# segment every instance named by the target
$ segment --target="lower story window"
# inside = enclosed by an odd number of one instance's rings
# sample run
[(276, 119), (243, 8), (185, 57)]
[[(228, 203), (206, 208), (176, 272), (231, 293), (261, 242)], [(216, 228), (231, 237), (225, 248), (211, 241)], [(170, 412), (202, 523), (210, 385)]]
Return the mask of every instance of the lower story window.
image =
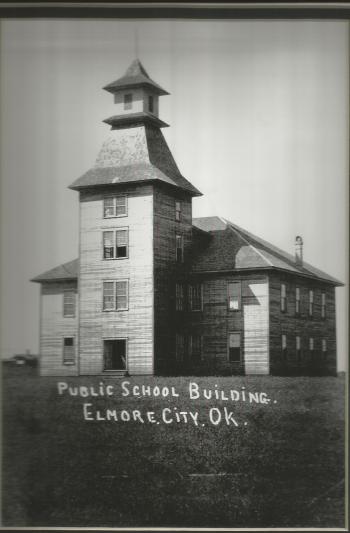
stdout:
[(296, 356), (297, 362), (300, 362), (302, 358), (301, 345), (301, 340), (300, 336), (296, 336)]
[(189, 350), (191, 359), (195, 361), (197, 360), (201, 360), (202, 356), (202, 336), (200, 335), (190, 335), (189, 342)]
[(241, 334), (237, 332), (234, 332), (229, 334), (228, 345), (228, 351), (229, 361), (232, 362), (240, 362), (241, 360)]
[(324, 359), (328, 358), (327, 357), (327, 343), (326, 339), (322, 339), (322, 354)]
[(184, 353), (185, 343), (184, 335), (180, 333), (178, 333), (177, 332), (175, 341), (175, 346), (176, 354), (175, 352), (176, 360), (179, 361), (183, 361), (184, 357)]
[(127, 339), (109, 339), (104, 341), (104, 370), (108, 371), (119, 370), (127, 370)]
[(286, 334), (282, 334), (281, 339), (282, 357), (285, 361), (287, 358), (287, 338)]
[(74, 365), (75, 363), (75, 352), (74, 337), (65, 337), (63, 340), (63, 364), (66, 365)]

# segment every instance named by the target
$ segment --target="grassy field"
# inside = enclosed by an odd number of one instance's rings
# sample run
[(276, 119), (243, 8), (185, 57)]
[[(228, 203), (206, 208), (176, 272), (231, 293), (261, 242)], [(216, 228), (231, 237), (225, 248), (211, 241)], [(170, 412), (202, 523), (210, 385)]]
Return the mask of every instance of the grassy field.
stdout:
[[(2, 523), (6, 526), (167, 527), (344, 527), (344, 378), (213, 377), (205, 378), (39, 378), (33, 368), (3, 368), (3, 450)], [(109, 384), (114, 387), (112, 396), (90, 397), (58, 395), (57, 381), (65, 381), (74, 386)], [(179, 397), (152, 397), (122, 396), (121, 383), (126, 380), (132, 385), (173, 386)], [(239, 392), (241, 400), (189, 399), (189, 385), (191, 381), (204, 388), (223, 389), (228, 396), (231, 389)], [(254, 398), (267, 403), (249, 402), (249, 392), (266, 393)], [(96, 420), (98, 409), (100, 418), (107, 418), (106, 408), (113, 410), (109, 420)], [(114, 416), (137, 417), (131, 421), (114, 420)], [(187, 424), (179, 411), (190, 413)], [(83, 403), (92, 404), (86, 408), (84, 421)], [(232, 414), (225, 419), (225, 407)], [(241, 394), (245, 386), (245, 402)]]

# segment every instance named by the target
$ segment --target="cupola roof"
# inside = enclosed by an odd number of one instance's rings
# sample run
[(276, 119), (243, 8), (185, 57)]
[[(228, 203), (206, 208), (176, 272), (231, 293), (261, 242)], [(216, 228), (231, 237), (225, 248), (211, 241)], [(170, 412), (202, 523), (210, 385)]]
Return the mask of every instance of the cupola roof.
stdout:
[(168, 95), (169, 93), (161, 87), (155, 82), (150, 78), (147, 72), (141, 63), (139, 59), (135, 59), (128, 68), (123, 76), (112, 82), (106, 85), (103, 89), (113, 94), (118, 91), (123, 89), (127, 89), (139, 87), (144, 86), (151, 88), (154, 93), (160, 95)]

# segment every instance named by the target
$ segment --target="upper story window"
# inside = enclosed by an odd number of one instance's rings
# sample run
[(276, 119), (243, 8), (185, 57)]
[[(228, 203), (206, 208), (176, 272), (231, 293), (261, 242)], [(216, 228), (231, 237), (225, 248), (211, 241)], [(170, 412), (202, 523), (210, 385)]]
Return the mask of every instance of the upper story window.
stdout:
[(103, 233), (103, 259), (120, 259), (128, 257), (128, 229), (117, 229), (119, 230), (105, 231)]
[(322, 350), (323, 358), (326, 358), (327, 354), (327, 343), (326, 339), (322, 339)]
[(286, 311), (287, 302), (286, 291), (286, 286), (285, 284), (281, 284), (281, 311), (284, 312)]
[(326, 296), (325, 292), (322, 292), (321, 295), (321, 317), (324, 318), (326, 317)]
[(103, 282), (103, 311), (128, 310), (128, 280), (115, 280), (111, 281), (107, 281)]
[(189, 285), (189, 302), (190, 310), (195, 311), (200, 311), (202, 310), (203, 298), (202, 284), (200, 283), (196, 283), (198, 284)]
[(176, 234), (176, 261), (180, 263), (183, 263), (184, 261), (184, 239), (183, 235)]
[(309, 338), (309, 351), (312, 352), (313, 352), (314, 348), (314, 340), (313, 338)]
[(281, 342), (282, 354), (284, 358), (285, 359), (286, 359), (287, 353), (287, 338), (286, 334), (282, 334), (281, 338)]
[(295, 305), (296, 305), (295, 310), (296, 308), (296, 314), (299, 315), (300, 313), (300, 288), (298, 287), (296, 287), (295, 298), (296, 298)]
[(301, 359), (301, 340), (300, 336), (296, 336), (296, 352), (297, 360), (300, 361)]
[(196, 335), (190, 335), (189, 342), (189, 354), (192, 360), (201, 360), (202, 356), (202, 335), (198, 335), (194, 334)]
[(314, 294), (313, 290), (309, 290), (309, 316), (313, 316), (314, 300)]
[(237, 311), (241, 309), (241, 283), (239, 282), (229, 282), (228, 285), (228, 309), (233, 311)]
[(148, 95), (148, 108), (151, 113), (155, 112), (154, 111), (154, 97), (150, 95), (149, 97)]
[(177, 282), (176, 287), (176, 309), (177, 311), (181, 311), (184, 310), (184, 288), (183, 284), (178, 284)]
[(124, 110), (132, 109), (133, 97), (134, 96), (130, 93), (128, 94), (124, 94)]
[(228, 350), (229, 362), (240, 362), (241, 360), (241, 335), (238, 331), (233, 333), (229, 333), (228, 346)]
[(103, 214), (104, 218), (108, 218), (119, 217), (127, 216), (127, 198), (124, 194), (119, 196), (113, 196), (105, 197), (103, 203)]
[(74, 337), (65, 337), (63, 340), (63, 364), (66, 365), (74, 365), (75, 363), (75, 348)]
[(180, 221), (181, 219), (181, 203), (180, 201), (176, 201), (175, 204), (175, 219), (176, 221)]
[(74, 291), (68, 291), (68, 290), (63, 292), (63, 316), (66, 317), (75, 317), (75, 308), (76, 296)]

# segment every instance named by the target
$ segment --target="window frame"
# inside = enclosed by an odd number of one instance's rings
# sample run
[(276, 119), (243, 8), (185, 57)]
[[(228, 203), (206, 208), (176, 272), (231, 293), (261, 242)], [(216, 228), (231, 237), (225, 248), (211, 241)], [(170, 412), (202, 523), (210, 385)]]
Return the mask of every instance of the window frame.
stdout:
[(285, 313), (287, 310), (287, 288), (286, 283), (281, 283), (280, 290), (280, 308), (281, 312)]
[[(129, 227), (125, 226), (121, 227), (115, 228), (102, 228), (102, 259), (105, 261), (120, 260), (124, 260), (129, 258)], [(117, 257), (117, 232), (120, 232), (125, 230), (127, 235), (126, 240), (126, 256)], [(113, 233), (113, 257), (105, 257), (105, 253), (104, 236), (105, 233)]]
[[(229, 331), (227, 337), (227, 358), (229, 363), (232, 364), (241, 364), (242, 362), (242, 335), (241, 331)], [(232, 335), (238, 335), (239, 337), (239, 360), (237, 361), (231, 361), (230, 354), (230, 336)]]
[(286, 359), (287, 357), (288, 350), (287, 335), (285, 334), (281, 334), (281, 350), (283, 358)]
[[(203, 336), (200, 334), (193, 333), (189, 335), (189, 358), (193, 361), (200, 361), (202, 360), (203, 352)], [(193, 355), (193, 338), (195, 337), (199, 339), (199, 356), (195, 357)]]
[[(74, 335), (70, 335), (68, 336), (63, 336), (62, 339), (62, 364), (65, 366), (75, 366), (76, 364), (76, 344), (75, 340), (76, 336)], [(66, 346), (65, 345), (65, 340), (67, 339), (73, 339), (73, 345), (72, 343), (73, 351), (73, 361), (69, 361), (65, 360), (65, 350)]]
[[(183, 362), (185, 359), (185, 337), (184, 333), (180, 332), (176, 332), (175, 335), (175, 358), (177, 362)], [(181, 344), (179, 343), (179, 339), (181, 339)]]
[(324, 319), (327, 317), (326, 308), (326, 293), (327, 292), (323, 291), (321, 293), (321, 318)]
[(148, 110), (149, 112), (154, 114), (154, 96), (152, 95), (148, 95)]
[(182, 209), (182, 202), (179, 200), (175, 200), (175, 221), (179, 222), (181, 221)]
[[(119, 337), (103, 337), (102, 339), (102, 343), (103, 365), (103, 373), (107, 373), (124, 372), (128, 371), (129, 366), (129, 362), (128, 358), (129, 354), (129, 338), (127, 337), (121, 337), (117, 336)], [(125, 341), (125, 370), (111, 369), (106, 369), (105, 366), (105, 341), (117, 341), (120, 340)]]
[[(109, 195), (104, 195), (102, 205), (103, 217), (104, 219), (119, 218), (127, 217), (128, 215), (128, 198), (127, 194), (118, 194), (114, 195), (113, 194)], [(117, 214), (117, 198), (124, 198), (125, 200), (125, 214)], [(111, 215), (106, 215), (105, 212), (105, 202), (108, 198), (113, 200), (113, 214)]]
[[(180, 233), (176, 233), (175, 236), (175, 259), (176, 263), (183, 264), (184, 262), (184, 235)], [(181, 248), (177, 246), (178, 240), (179, 237), (181, 240)], [(178, 250), (181, 250), (181, 260), (179, 260)]]
[[(73, 289), (64, 289), (63, 294), (63, 309), (62, 314), (63, 312), (63, 318), (75, 318), (76, 316), (76, 291)], [(73, 305), (74, 307), (73, 314), (66, 314), (65, 311), (65, 307), (66, 303), (65, 302), (65, 298), (68, 294), (72, 294), (73, 296)]]
[[(241, 281), (233, 281), (229, 280), (227, 283), (227, 307), (230, 312), (237, 312), (241, 311), (242, 307), (242, 285)], [(238, 285), (239, 287), (238, 303), (238, 307), (237, 309), (233, 308), (230, 307), (230, 285)]]
[(301, 291), (299, 286), (298, 285), (295, 289), (295, 313), (298, 317), (301, 313)]
[(308, 313), (309, 317), (313, 317), (314, 313), (314, 291), (313, 289), (309, 289), (308, 292)]
[(175, 310), (178, 311), (184, 311), (185, 309), (185, 284), (176, 282), (175, 285)]
[[(104, 279), (102, 282), (102, 313), (117, 312), (124, 312), (129, 310), (129, 278), (121, 278), (119, 279)], [(121, 308), (117, 308), (117, 294), (116, 292), (118, 283), (126, 283), (126, 307)], [(105, 298), (104, 285), (107, 283), (113, 283), (113, 308), (107, 310), (104, 305), (105, 303)]]
[(124, 106), (123, 108), (124, 110), (128, 110), (133, 108), (133, 93), (124, 93), (123, 98), (123, 102)]
[[(188, 296), (189, 310), (192, 312), (199, 312), (203, 311), (203, 285), (202, 281), (197, 283), (190, 283), (188, 286)], [(200, 286), (200, 308), (193, 308), (193, 302), (192, 289), (196, 286)]]
[(300, 335), (296, 335), (295, 340), (296, 338), (296, 344), (295, 349), (296, 347), (296, 358), (297, 362), (300, 362), (302, 357), (301, 344), (301, 337)]

